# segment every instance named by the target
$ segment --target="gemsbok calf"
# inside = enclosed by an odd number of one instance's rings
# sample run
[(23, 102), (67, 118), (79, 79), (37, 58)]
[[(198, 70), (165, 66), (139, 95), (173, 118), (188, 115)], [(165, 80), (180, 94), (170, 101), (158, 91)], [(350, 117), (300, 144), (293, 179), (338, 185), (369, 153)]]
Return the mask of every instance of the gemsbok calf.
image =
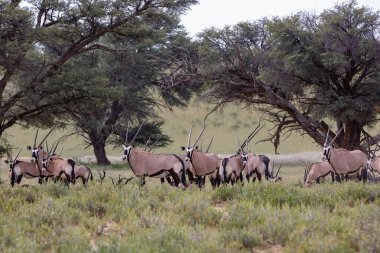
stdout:
[(368, 158), (366, 154), (360, 150), (356, 150), (350, 151), (346, 149), (342, 148), (335, 148), (331, 145), (339, 135), (343, 129), (343, 126), (329, 144), (328, 142), (327, 144), (329, 135), (329, 130), (328, 130), (323, 148), (323, 160), (329, 162), (335, 173), (342, 178), (346, 177), (347, 175), (356, 173), (360, 173), (363, 182), (367, 181), (367, 162)]
[(195, 178), (197, 182), (199, 187), (202, 187), (202, 179), (204, 176), (208, 176), (213, 188), (219, 185), (220, 181), (219, 175), (220, 161), (219, 157), (215, 154), (209, 153), (205, 153), (199, 150), (196, 145), (203, 133), (206, 127), (206, 125), (201, 132), (192, 146), (190, 146), (190, 142), (192, 130), (191, 127), (188, 138), (187, 147), (181, 147), (182, 150), (186, 151), (187, 158), (191, 161), (192, 166), (191, 175)]
[(142, 151), (138, 150), (134, 147), (133, 143), (136, 137), (141, 129), (142, 125), (141, 125), (130, 143), (128, 143), (128, 130), (127, 128), (126, 140), (126, 144), (121, 146), (124, 148), (122, 159), (127, 160), (135, 176), (139, 177), (141, 180), (141, 185), (145, 184), (145, 176), (160, 178), (165, 177), (169, 174), (173, 178), (175, 185), (182, 188), (186, 188), (186, 182), (185, 167), (183, 162), (181, 158), (176, 155), (172, 154), (154, 154), (146, 151)]
[(314, 180), (315, 181), (319, 184), (319, 179), (325, 177), (330, 174), (333, 182), (335, 181), (335, 175), (334, 171), (329, 162), (325, 161), (321, 161), (323, 162), (316, 162), (311, 164), (305, 169), (304, 180), (304, 186), (309, 188), (312, 184)]

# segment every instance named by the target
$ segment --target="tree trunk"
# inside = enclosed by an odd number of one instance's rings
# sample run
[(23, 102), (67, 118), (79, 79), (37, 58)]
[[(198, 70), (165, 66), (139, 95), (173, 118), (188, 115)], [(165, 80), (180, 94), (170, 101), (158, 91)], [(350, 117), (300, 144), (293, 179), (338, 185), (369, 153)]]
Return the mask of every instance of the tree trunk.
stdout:
[(363, 126), (361, 122), (355, 121), (350, 121), (345, 124), (343, 140), (340, 146), (349, 150), (362, 149), (360, 140), (360, 136), (362, 129)]
[(93, 143), (92, 147), (93, 146), (94, 153), (97, 161), (97, 164), (102, 165), (110, 165), (111, 163), (108, 159), (106, 155), (105, 146), (105, 141), (104, 141), (100, 139), (92, 139), (90, 136), (91, 142)]

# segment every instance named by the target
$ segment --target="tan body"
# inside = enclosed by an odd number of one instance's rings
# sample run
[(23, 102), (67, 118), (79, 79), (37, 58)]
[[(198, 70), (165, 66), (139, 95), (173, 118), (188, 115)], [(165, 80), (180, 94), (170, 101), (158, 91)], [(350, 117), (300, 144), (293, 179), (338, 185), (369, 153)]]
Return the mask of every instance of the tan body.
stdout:
[(248, 181), (249, 181), (249, 177), (253, 175), (255, 173), (259, 181), (261, 181), (262, 176), (268, 174), (272, 175), (272, 167), (270, 163), (266, 164), (261, 160), (259, 155), (251, 154), (249, 154), (248, 157), (247, 165), (245, 169), (246, 176)]
[(369, 169), (380, 174), (380, 157), (377, 157), (373, 158), (368, 161)]
[(194, 150), (192, 154), (191, 162), (192, 166), (192, 170), (191, 171), (193, 175), (198, 181), (199, 186), (201, 186), (202, 182), (201, 183), (201, 178), (205, 176), (208, 176), (213, 187), (214, 187), (219, 184), (219, 179), (218, 181), (219, 175), (220, 161), (219, 157), (215, 154), (211, 153), (202, 153), (204, 152), (198, 150)]
[(241, 175), (245, 167), (243, 163), (243, 161), (240, 155), (234, 155), (236, 156), (232, 156), (229, 158), (225, 158), (221, 161), (219, 171), (219, 175), (223, 183), (229, 183), (233, 184), (237, 182), (238, 178), (242, 180), (242, 176)]
[(361, 170), (366, 169), (367, 161), (368, 159), (366, 154), (359, 150), (348, 151), (348, 150), (341, 148), (331, 148), (330, 153), (328, 160), (333, 169), (335, 173), (341, 176), (358, 172)]
[(130, 153), (128, 157), (128, 161), (135, 176), (139, 177), (143, 177), (147, 176), (151, 177), (160, 178), (165, 177), (169, 175), (173, 177), (177, 185), (179, 182), (181, 177), (184, 172), (184, 167), (181, 159), (175, 155), (169, 154), (155, 154), (145, 151), (141, 151), (131, 148)]
[(332, 180), (334, 180), (334, 171), (329, 162), (325, 161), (321, 162), (317, 162), (310, 165), (309, 169), (309, 173), (308, 173), (305, 181), (304, 184), (307, 187), (311, 186), (311, 185), (313, 181), (326, 176), (329, 174), (333, 173), (332, 176)]
[(42, 172), (43, 175), (47, 177), (53, 177), (57, 180), (60, 176), (61, 178), (62, 179), (66, 180), (69, 182), (74, 180), (74, 170), (75, 164), (73, 160), (69, 159), (65, 159), (58, 156), (51, 156), (49, 159), (48, 166), (47, 170)]
[(11, 181), (11, 185), (13, 186), (15, 182), (18, 184), (20, 183), (22, 178), (24, 177), (28, 179), (37, 178), (35, 177), (40, 177), (41, 175), (39, 168), (37, 167), (35, 163), (22, 161), (17, 161), (14, 166), (13, 170), (9, 169), (9, 177)]
[(86, 184), (89, 180), (89, 179), (93, 180), (93, 178), (92, 174), (91, 169), (86, 166), (82, 165), (76, 165), (75, 164), (74, 169), (75, 180), (79, 178), (83, 179), (82, 180), (83, 185), (87, 185)]

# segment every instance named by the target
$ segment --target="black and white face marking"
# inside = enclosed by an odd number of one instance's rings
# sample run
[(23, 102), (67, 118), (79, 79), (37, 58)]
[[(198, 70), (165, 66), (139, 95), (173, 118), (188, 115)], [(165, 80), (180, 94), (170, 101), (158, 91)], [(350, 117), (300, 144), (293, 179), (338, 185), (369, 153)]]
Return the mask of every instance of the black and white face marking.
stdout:
[(322, 159), (323, 161), (328, 160), (330, 154), (331, 148), (333, 146), (325, 144), (323, 148), (323, 155)]
[(187, 158), (189, 158), (191, 160), (194, 150), (194, 148), (192, 147), (182, 147), (183, 150), (187, 152), (186, 153)]
[(39, 148), (33, 147), (32, 149), (29, 145), (27, 148), (29, 151), (30, 149), (32, 153), (32, 157), (31, 162), (36, 162), (38, 159), (38, 153), (40, 149), (41, 149), (43, 148)]
[(48, 166), (48, 164), (49, 158), (43, 158), (42, 161), (42, 171), (45, 172), (47, 170)]
[(248, 154), (244, 152), (240, 154), (240, 155), (242, 159), (244, 167), (247, 163), (248, 158)]
[(13, 170), (14, 166), (16, 162), (17, 161), (9, 160), (4, 161), (8, 164), (9, 164), (10, 170), (9, 171)]
[(124, 152), (123, 150), (123, 154), (122, 159), (125, 160), (127, 159), (129, 155), (132, 148), (131, 144), (130, 146), (129, 144), (128, 146), (122, 145)]

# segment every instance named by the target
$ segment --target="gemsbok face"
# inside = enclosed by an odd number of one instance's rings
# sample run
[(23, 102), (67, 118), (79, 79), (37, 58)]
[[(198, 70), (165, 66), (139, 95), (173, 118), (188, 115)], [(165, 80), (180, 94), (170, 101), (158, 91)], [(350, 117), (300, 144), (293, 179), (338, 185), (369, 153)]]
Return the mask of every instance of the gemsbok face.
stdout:
[(42, 154), (43, 153), (42, 146), (43, 143), (54, 129), (54, 128), (51, 129), (43, 139), (40, 143), (39, 145), (36, 145), (37, 138), (39, 130), (39, 128), (37, 128), (37, 129), (34, 141), (33, 147), (29, 146), (26, 148), (32, 152), (32, 157), (31, 162), (37, 162), (39, 159), (39, 154), (40, 154), (42, 150)]
[(126, 160), (129, 156), (130, 152), (133, 147), (132, 145), (127, 145), (126, 147), (123, 143), (122, 148), (123, 146), (123, 153), (122, 160)]

